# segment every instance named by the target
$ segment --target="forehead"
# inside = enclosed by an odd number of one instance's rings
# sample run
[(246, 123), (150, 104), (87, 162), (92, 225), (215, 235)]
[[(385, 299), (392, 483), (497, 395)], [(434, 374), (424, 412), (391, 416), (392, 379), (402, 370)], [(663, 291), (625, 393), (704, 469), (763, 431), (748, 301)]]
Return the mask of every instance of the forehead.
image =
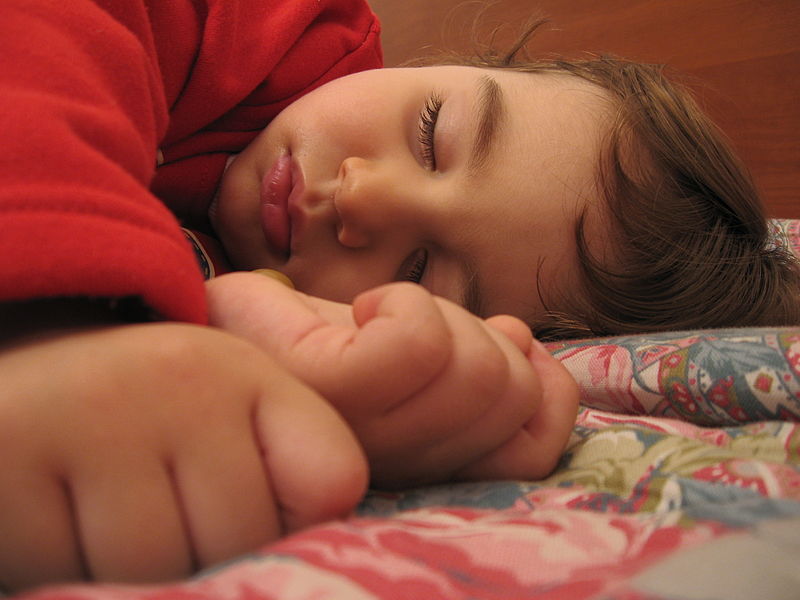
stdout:
[(487, 238), (480, 260), (492, 262), (481, 269), (484, 278), (487, 314), (508, 313), (530, 320), (542, 314), (545, 304), (550, 308), (558, 308), (559, 298), (579, 293), (579, 275), (575, 229), (579, 216), (584, 215), (586, 236), (591, 253), (601, 255), (606, 243), (602, 203), (596, 189), (600, 155), (611, 101), (601, 88), (574, 76), (549, 73), (526, 73), (490, 70), (503, 92), (505, 108), (498, 138), (498, 148), (484, 179), (473, 184), (473, 189), (465, 192), (476, 195), (495, 208), (493, 222), (494, 236)]

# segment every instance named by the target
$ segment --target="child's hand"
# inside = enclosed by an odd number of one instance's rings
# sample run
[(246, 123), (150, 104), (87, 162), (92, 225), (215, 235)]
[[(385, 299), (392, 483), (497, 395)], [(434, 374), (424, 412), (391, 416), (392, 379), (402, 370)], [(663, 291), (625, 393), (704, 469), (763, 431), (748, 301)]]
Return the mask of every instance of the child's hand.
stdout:
[(368, 455), (373, 483), (387, 488), (454, 478), (539, 478), (550, 472), (557, 462), (575, 419), (578, 395), (575, 383), (565, 369), (534, 341), (526, 325), (510, 317), (495, 317), (484, 322), (453, 303), (434, 297), (422, 288), (411, 284), (390, 284), (360, 295), (351, 307), (306, 296), (258, 274), (234, 273), (207, 282), (212, 323), (254, 341), (336, 406), (354, 430)]
[(318, 395), (279, 367), (267, 354), (242, 339), (212, 328), (173, 324), (121, 326), (61, 334), (0, 349), (0, 585), (14, 590), (38, 583), (84, 578), (123, 581), (152, 581), (185, 576), (197, 569), (254, 549), (288, 531), (348, 513), (362, 497), (367, 481), (367, 466), (357, 442), (339, 415)]

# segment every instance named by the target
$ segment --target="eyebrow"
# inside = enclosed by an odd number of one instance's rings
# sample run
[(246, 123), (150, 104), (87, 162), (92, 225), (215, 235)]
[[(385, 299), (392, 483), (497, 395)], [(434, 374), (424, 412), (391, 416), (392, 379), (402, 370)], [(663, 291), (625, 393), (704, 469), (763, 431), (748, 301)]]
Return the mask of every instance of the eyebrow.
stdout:
[(473, 178), (483, 166), (491, 154), (497, 139), (497, 134), (506, 112), (505, 103), (502, 89), (494, 78), (488, 75), (483, 75), (478, 80), (477, 125), (472, 150), (468, 164), (468, 172)]
[[(504, 118), (506, 110), (502, 89), (495, 79), (488, 75), (482, 75), (478, 81), (477, 124), (467, 171), (470, 178), (476, 178), (492, 152), (497, 139), (497, 133)], [(485, 309), (485, 301), (477, 268), (472, 261), (464, 261), (465, 283), (462, 304), (469, 312), (482, 317)]]

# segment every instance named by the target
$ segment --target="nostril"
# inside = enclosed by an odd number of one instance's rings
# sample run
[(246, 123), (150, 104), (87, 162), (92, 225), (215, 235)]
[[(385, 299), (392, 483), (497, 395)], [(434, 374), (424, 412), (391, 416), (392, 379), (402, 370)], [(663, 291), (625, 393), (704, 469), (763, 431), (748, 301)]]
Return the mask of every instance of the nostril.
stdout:
[[(332, 195), (332, 205), (333, 207), (335, 231), (336, 237), (340, 244), (349, 247), (353, 246), (350, 234), (350, 228), (345, 226), (346, 212), (345, 208), (346, 202), (342, 200), (345, 193), (343, 189), (343, 182), (340, 180), (339, 185)], [(347, 221), (351, 220), (347, 216)]]
[(350, 213), (357, 209), (353, 206), (357, 201), (357, 197), (361, 192), (358, 179), (352, 176), (352, 172), (345, 166), (345, 160), (340, 169), (341, 176), (338, 181), (332, 196), (332, 203), (337, 214), (340, 220), (346, 219), (352, 216)]
[(348, 168), (346, 164), (347, 163), (347, 159), (346, 159), (341, 162), (338, 172), (337, 177), (339, 182), (341, 183), (345, 178), (346, 177)]
[(353, 173), (353, 164), (356, 159), (353, 157), (348, 157), (341, 161), (339, 170), (338, 177), (340, 184), (346, 181)]
[(368, 200), (372, 198), (372, 191), (369, 177), (364, 177), (365, 173), (364, 166), (368, 163), (363, 159), (356, 157), (348, 157), (340, 163), (339, 175), (337, 186), (332, 196), (332, 202), (336, 220), (336, 232), (337, 238), (342, 245), (352, 248), (362, 248), (370, 244), (369, 227), (370, 217), (369, 212), (374, 208)]
[(353, 185), (352, 181), (358, 181), (363, 178), (365, 174), (371, 171), (374, 165), (371, 160), (355, 156), (349, 156), (342, 160), (339, 169), (338, 178), (340, 185)]

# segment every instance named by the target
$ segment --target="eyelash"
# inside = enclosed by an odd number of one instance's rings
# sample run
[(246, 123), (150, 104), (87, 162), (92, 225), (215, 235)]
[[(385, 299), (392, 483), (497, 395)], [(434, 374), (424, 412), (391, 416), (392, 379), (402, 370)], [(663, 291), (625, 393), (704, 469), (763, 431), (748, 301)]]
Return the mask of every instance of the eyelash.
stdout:
[(419, 125), (418, 140), (421, 146), (423, 160), (427, 168), (433, 171), (436, 171), (436, 161), (434, 143), (434, 134), (436, 124), (443, 101), (439, 95), (434, 93), (427, 99), (421, 112)]
[(419, 284), (423, 278), (427, 265), (428, 257), (428, 253), (426, 249), (419, 249), (406, 260), (411, 263), (405, 271), (402, 278), (405, 281), (410, 281)]

